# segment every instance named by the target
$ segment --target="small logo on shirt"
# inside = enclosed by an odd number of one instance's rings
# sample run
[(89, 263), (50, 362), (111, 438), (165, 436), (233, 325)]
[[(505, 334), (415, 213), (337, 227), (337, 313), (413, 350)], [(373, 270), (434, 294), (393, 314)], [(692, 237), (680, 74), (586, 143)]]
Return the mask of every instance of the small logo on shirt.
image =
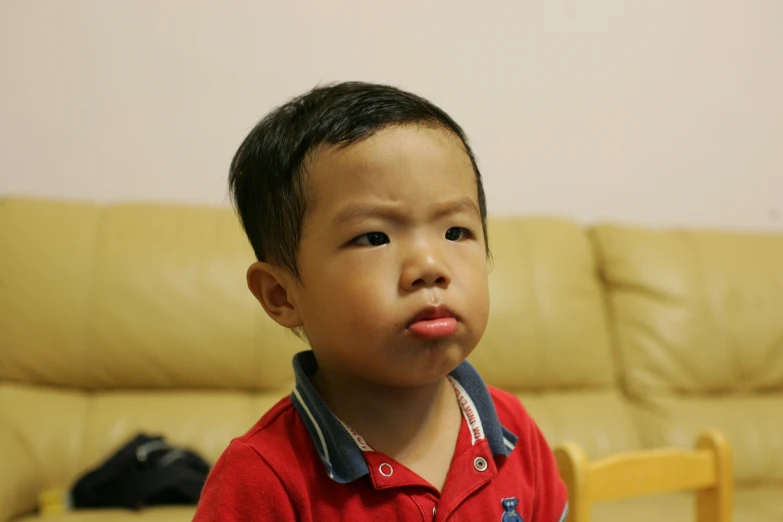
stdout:
[(514, 496), (509, 498), (503, 498), (501, 502), (505, 511), (501, 518), (501, 522), (524, 522), (524, 521), (520, 514), (515, 510), (518, 504), (518, 500)]

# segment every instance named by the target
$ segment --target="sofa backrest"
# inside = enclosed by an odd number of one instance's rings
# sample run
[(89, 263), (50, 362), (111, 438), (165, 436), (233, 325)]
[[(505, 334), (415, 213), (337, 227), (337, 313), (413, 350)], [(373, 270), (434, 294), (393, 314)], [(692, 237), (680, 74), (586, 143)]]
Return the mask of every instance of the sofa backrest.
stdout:
[(586, 232), (574, 223), (561, 219), (511, 218), (491, 220), (489, 234), (493, 260), (490, 276), (491, 311), (487, 332), (470, 358), (488, 383), (517, 394), (537, 422), (551, 444), (569, 441), (579, 443), (592, 458), (642, 447), (625, 399), (617, 386), (616, 367), (611, 347), (606, 307), (593, 251)]
[(664, 231), (605, 225), (592, 231), (609, 297), (624, 386), (633, 399), (645, 446), (671, 445), (688, 447), (698, 431), (716, 426), (727, 435), (734, 454), (736, 479), (746, 483), (783, 480), (783, 273), (783, 236), (733, 232)]
[[(231, 209), (144, 204), (99, 205), (29, 199), (5, 199), (0, 206), (0, 276), (0, 415), (24, 440), (33, 461), (47, 462), (47, 485), (65, 485), (140, 430), (162, 434), (215, 460), (230, 438), (242, 433), (292, 387), (291, 356), (307, 345), (269, 319), (246, 288), (245, 273), (254, 256)], [(618, 392), (603, 300), (595, 261), (586, 233), (571, 222), (541, 219), (497, 219), (490, 222), (490, 237), (494, 260), (490, 279), (492, 298), (490, 321), (486, 335), (470, 359), (490, 383), (518, 394), (551, 442), (577, 441), (594, 457), (639, 446), (624, 397)]]
[(0, 200), (0, 430), (10, 428), (32, 466), (40, 467), (41, 487), (68, 487), (75, 477), (101, 461), (139, 431), (165, 435), (175, 443), (188, 445), (213, 462), (231, 439), (249, 429), (259, 417), (292, 388), (291, 356), (307, 346), (271, 321), (246, 289), (244, 274), (254, 256), (231, 210), (158, 205), (97, 205), (22, 199)]
[[(8, 426), (23, 443), (31, 461), (44, 467), (45, 486), (64, 486), (139, 431), (164, 434), (214, 460), (232, 437), (240, 434), (292, 388), (291, 356), (307, 345), (271, 321), (246, 289), (245, 273), (254, 256), (231, 209), (145, 204), (98, 205), (27, 199), (0, 200), (0, 412), (0, 425)], [(745, 480), (781, 477), (780, 437), (783, 321), (781, 237), (667, 233), (599, 226), (591, 237), (575, 223), (557, 219), (497, 218), (490, 221), (490, 244), (494, 257), (490, 280), (492, 301), (488, 331), (470, 358), (489, 383), (517, 394), (552, 444), (569, 441), (583, 445), (591, 459), (648, 445), (690, 444), (693, 432), (713, 424), (728, 433), (736, 452), (738, 475)]]
[(306, 345), (271, 321), (246, 289), (245, 272), (254, 257), (233, 213), (229, 209), (197, 208), (154, 205), (121, 205), (105, 206), (29, 200), (6, 200), (0, 203), (0, 250), (0, 275), (3, 279), (0, 324), (3, 335), (0, 380), (91, 390), (144, 389), (229, 389), (278, 392), (291, 386), (290, 357)]

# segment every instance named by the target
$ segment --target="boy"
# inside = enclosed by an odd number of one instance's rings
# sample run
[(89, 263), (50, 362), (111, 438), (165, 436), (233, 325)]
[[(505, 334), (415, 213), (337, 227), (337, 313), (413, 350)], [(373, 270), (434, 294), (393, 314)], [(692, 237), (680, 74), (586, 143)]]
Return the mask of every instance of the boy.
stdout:
[(514, 395), (486, 386), (466, 359), (484, 334), (489, 311), (485, 198), (479, 169), (461, 128), (442, 110), (418, 96), (384, 85), (344, 83), (313, 90), (273, 111), (250, 132), (231, 162), (230, 187), (242, 223), (258, 259), (247, 271), (248, 287), (272, 320), (305, 336), (312, 349), (297, 354), (293, 361), (296, 383), (293, 393), (273, 407), (247, 434), (232, 441), (213, 468), (203, 490), (195, 521), (409, 521), (413, 520), (563, 522), (567, 512), (567, 494), (546, 441)]

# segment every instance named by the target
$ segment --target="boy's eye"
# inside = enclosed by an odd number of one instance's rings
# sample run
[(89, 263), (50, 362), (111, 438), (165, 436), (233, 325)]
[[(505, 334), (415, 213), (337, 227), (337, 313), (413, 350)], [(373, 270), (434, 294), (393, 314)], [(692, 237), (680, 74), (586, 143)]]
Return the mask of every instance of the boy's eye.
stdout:
[(359, 236), (353, 240), (353, 243), (360, 246), (379, 246), (384, 244), (389, 243), (389, 237), (385, 233), (377, 232), (373, 232), (365, 234)]
[(458, 241), (462, 239), (470, 238), (470, 232), (466, 229), (462, 227), (453, 227), (448, 229), (445, 236), (447, 240), (454, 241)]

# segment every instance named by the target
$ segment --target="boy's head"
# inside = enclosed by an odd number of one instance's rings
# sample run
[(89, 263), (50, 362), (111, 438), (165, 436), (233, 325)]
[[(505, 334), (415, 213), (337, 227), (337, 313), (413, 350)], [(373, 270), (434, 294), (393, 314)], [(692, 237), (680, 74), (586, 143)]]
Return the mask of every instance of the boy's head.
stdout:
[(407, 386), (431, 382), (449, 372), (470, 353), (484, 332), (488, 315), (486, 205), (480, 174), (462, 129), (444, 112), (424, 99), (389, 86), (358, 83), (345, 83), (312, 90), (269, 113), (249, 134), (232, 160), (229, 182), (235, 205), (258, 260), (248, 271), (248, 286), (270, 316), (283, 326), (304, 329), (322, 369), (334, 377), (360, 379), (379, 384)]
[(230, 167), (229, 184), (234, 203), (257, 259), (284, 268), (298, 278), (297, 257), (302, 231), (308, 208), (308, 194), (305, 180), (308, 162), (316, 150), (326, 147), (344, 148), (361, 141), (388, 127), (406, 125), (445, 129), (459, 139), (475, 173), (478, 206), (481, 213), (483, 230), (486, 239), (486, 201), (480, 172), (463, 130), (447, 113), (425, 99), (390, 86), (355, 82), (347, 82), (318, 88), (293, 99), (272, 111), (255, 126), (236, 152)]

